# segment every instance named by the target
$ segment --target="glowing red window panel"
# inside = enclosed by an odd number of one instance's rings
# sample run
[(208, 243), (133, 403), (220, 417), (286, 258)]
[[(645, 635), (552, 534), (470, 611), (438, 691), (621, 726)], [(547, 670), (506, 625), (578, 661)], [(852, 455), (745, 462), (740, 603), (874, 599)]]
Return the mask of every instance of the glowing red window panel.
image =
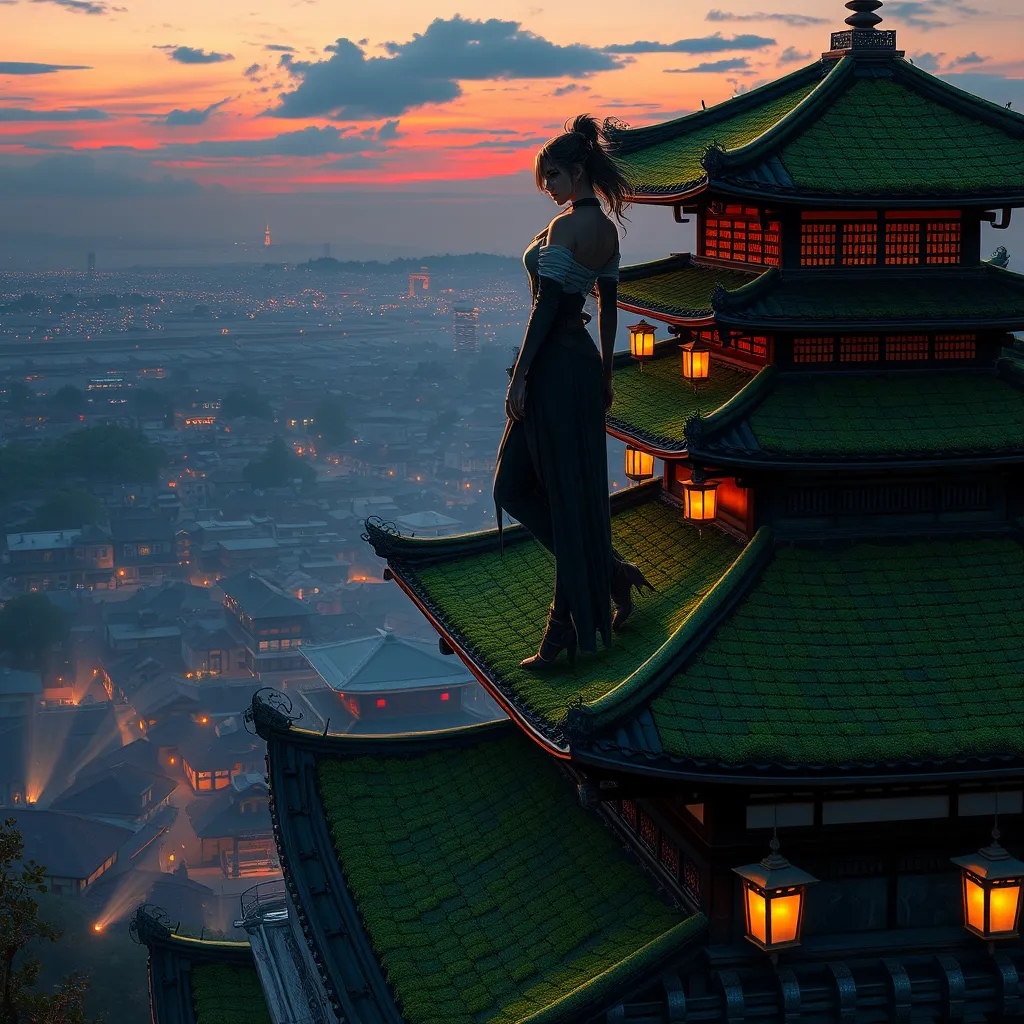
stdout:
[(879, 357), (880, 339), (876, 337), (852, 337), (840, 339), (840, 362), (867, 362), (878, 361)]
[(927, 336), (919, 335), (917, 336), (895, 336), (886, 338), (885, 355), (887, 361), (921, 361), (929, 359), (929, 341)]
[(977, 355), (977, 343), (976, 336), (971, 334), (940, 334), (935, 336), (935, 344), (934, 359), (942, 360), (974, 359)]
[(628, 824), (635, 828), (637, 823), (637, 807), (634, 800), (624, 799), (622, 802), (622, 815)]
[(886, 222), (885, 231), (885, 261), (887, 265), (918, 265), (921, 261), (921, 223), (913, 221)]
[(819, 266), (834, 265), (836, 261), (836, 249), (837, 227), (835, 223), (803, 223), (802, 227), (801, 242), (801, 266)]
[(378, 698), (376, 701), (376, 708), (386, 708), (386, 699), (382, 698)]
[(830, 337), (820, 337), (818, 338), (795, 338), (793, 344), (793, 358), (795, 363), (831, 363), (834, 359), (834, 339)]
[(865, 266), (877, 264), (878, 238), (878, 227), (876, 223), (853, 222), (843, 222), (842, 264), (848, 266)]
[(927, 224), (926, 259), (927, 264), (959, 264), (961, 257), (961, 224), (957, 221), (929, 221)]
[(450, 697), (449, 692), (442, 692), (440, 695), (440, 701), (449, 701)]

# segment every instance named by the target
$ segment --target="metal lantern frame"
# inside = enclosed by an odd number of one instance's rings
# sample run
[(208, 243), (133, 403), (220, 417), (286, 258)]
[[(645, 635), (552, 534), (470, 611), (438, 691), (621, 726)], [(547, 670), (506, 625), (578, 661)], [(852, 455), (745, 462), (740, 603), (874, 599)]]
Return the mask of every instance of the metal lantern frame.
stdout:
[[(1000, 833), (998, 828), (993, 828), (992, 843), (974, 854), (950, 859), (961, 869), (961, 889), (965, 929), (987, 941), (1018, 937), (1024, 889), (1024, 863), (1011, 855), (999, 842)], [(993, 897), (1005, 899), (1013, 889), (1014, 906), (1008, 915), (1006, 907), (996, 908), (1002, 923), (1009, 922), (1009, 926), (993, 930)]]
[(684, 379), (688, 380), (696, 386), (696, 381), (707, 379), (710, 373), (710, 355), (713, 348), (699, 337), (681, 346), (681, 368)]
[(642, 318), (638, 323), (629, 326), (631, 356), (639, 362), (642, 370), (644, 361), (654, 356), (656, 326), (649, 323)]
[[(692, 471), (690, 480), (683, 483), (684, 511), (684, 519), (689, 522), (699, 524), (710, 522), (717, 518), (717, 490), (720, 485), (719, 481), (708, 481), (704, 472), (698, 469)], [(694, 497), (700, 494), (700, 515), (694, 515)], [(709, 495), (711, 515), (706, 514), (709, 506)]]
[[(806, 887), (818, 881), (816, 877), (793, 865), (778, 852), (780, 845), (777, 836), (772, 836), (771, 853), (758, 863), (732, 869), (742, 880), (746, 939), (765, 952), (771, 953), (800, 944), (806, 903)], [(777, 908), (795, 898), (797, 902), (795, 921), (788, 923), (784, 938), (777, 938), (773, 933), (773, 918)], [(753, 908), (759, 904), (763, 909), (763, 922), (754, 920)], [(763, 930), (763, 937), (757, 933)]]
[(626, 477), (635, 482), (639, 482), (653, 478), (655, 457), (649, 453), (633, 446), (627, 446), (625, 452), (625, 465), (624, 472)]

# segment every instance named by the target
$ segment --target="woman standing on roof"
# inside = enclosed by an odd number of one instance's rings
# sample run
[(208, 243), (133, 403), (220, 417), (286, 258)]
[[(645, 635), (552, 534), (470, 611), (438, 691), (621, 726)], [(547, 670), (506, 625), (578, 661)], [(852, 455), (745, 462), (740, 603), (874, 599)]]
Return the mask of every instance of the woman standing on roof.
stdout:
[[(516, 519), (555, 556), (557, 580), (539, 653), (520, 664), (529, 671), (550, 668), (564, 649), (572, 665), (577, 648), (596, 652), (596, 633), (609, 648), (612, 628), (619, 628), (632, 610), (632, 588), (651, 587), (639, 569), (612, 549), (604, 416), (613, 403), (612, 360), (617, 325), (618, 231), (601, 203), (620, 221), (629, 187), (605, 146), (605, 131), (591, 115), (579, 115), (567, 131), (546, 143), (535, 157), (536, 186), (560, 206), (568, 205), (531, 244), (523, 255), (535, 302), (506, 396), (507, 425), (498, 452), (494, 491), (500, 537), (502, 509)], [(587, 330), (583, 304), (597, 283), (600, 354)]]

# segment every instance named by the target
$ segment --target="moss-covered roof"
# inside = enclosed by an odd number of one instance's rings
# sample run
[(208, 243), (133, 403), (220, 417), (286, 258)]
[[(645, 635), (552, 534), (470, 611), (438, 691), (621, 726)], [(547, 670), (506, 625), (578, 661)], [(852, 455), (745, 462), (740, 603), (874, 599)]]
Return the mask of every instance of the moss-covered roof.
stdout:
[(777, 82), (711, 108), (659, 125), (615, 133), (620, 149), (616, 157), (637, 198), (680, 193), (692, 187), (705, 175), (700, 159), (707, 147), (715, 143), (730, 149), (746, 145), (769, 129), (801, 102), (816, 86), (820, 78), (819, 66), (811, 66)]
[(1024, 116), (963, 92), (895, 57), (884, 64), (874, 63), (871, 75), (859, 76), (857, 58), (850, 56), (833, 65), (820, 63), (738, 99), (665, 124), (619, 133), (624, 167), (639, 200), (664, 201), (718, 186), (734, 194), (755, 197), (832, 197), (849, 200), (902, 197), (913, 199), (963, 198), (973, 200), (1024, 197)]
[(1024, 450), (1024, 390), (992, 374), (938, 372), (863, 376), (838, 373), (779, 377), (772, 392), (749, 416), (749, 425), (762, 451), (791, 455), (834, 455), (860, 457), (893, 456), (897, 457)]
[(578, 1020), (616, 992), (640, 981), (700, 932), (704, 919), (670, 907), (656, 892), (651, 878), (623, 854), (622, 845), (594, 813), (581, 809), (571, 785), (548, 756), (517, 732), (470, 745), (396, 756), (351, 756), (319, 759), (320, 794), (339, 861), (374, 950), (408, 1024), (553, 1024)]
[(193, 1003), (197, 1024), (270, 1024), (270, 1017), (258, 975), (253, 965), (203, 963), (194, 965), (191, 970), (191, 983)]
[(609, 650), (578, 657), (574, 670), (563, 659), (556, 670), (538, 675), (519, 669), (519, 661), (537, 651), (553, 590), (554, 559), (536, 542), (507, 543), (502, 558), (493, 532), (480, 548), (461, 555), (451, 550), (458, 541), (400, 541), (389, 557), (389, 566), (442, 628), (471, 658), (491, 685), (502, 693), (523, 717), (555, 736), (572, 703), (598, 701), (644, 665), (664, 644), (741, 553), (741, 544), (713, 528), (700, 532), (683, 520), (681, 508), (675, 502), (660, 500), (656, 486), (637, 490), (651, 497), (612, 514), (613, 541), (627, 559), (637, 562), (658, 591), (637, 599), (637, 612)]
[(719, 323), (748, 327), (868, 331), (888, 328), (971, 327), (995, 326), (1013, 328), (1024, 325), (1024, 276), (986, 264), (978, 268), (937, 268), (913, 272), (862, 270), (803, 272), (782, 274), (773, 268), (746, 286), (717, 295), (714, 312)]
[(759, 582), (698, 655), (649, 705), (665, 751), (673, 756), (734, 764), (826, 765), (921, 761), (1024, 754), (1024, 551), (1016, 539), (969, 539), (857, 544), (844, 548), (780, 549)]
[(617, 435), (668, 452), (685, 450), (684, 429), (690, 418), (699, 413), (706, 416), (728, 402), (752, 380), (756, 373), (713, 360), (709, 379), (697, 382), (697, 386), (683, 378), (678, 346), (665, 344), (654, 359), (646, 361), (643, 366), (632, 360), (619, 359), (613, 375), (615, 401), (608, 417), (608, 428)]
[(739, 396), (712, 415), (688, 421), (685, 442), (691, 455), (753, 463), (768, 461), (833, 462), (930, 460), (957, 457), (995, 457), (1024, 451), (1024, 378), (1014, 377), (1016, 362), (1004, 358), (997, 373), (983, 370), (938, 371), (926, 370), (891, 373), (826, 372), (785, 374), (763, 371)]
[(619, 306), (671, 323), (690, 324), (709, 321), (714, 315), (712, 296), (718, 284), (727, 289), (738, 289), (752, 282), (757, 276), (757, 271), (725, 268), (695, 260), (688, 254), (662, 260), (622, 268), (618, 293)]

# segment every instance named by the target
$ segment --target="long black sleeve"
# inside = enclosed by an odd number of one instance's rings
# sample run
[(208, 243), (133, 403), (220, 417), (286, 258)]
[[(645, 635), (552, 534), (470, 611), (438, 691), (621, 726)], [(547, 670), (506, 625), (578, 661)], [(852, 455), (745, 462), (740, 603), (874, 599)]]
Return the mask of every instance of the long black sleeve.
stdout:
[(611, 377), (618, 319), (617, 314), (617, 279), (612, 277), (598, 277), (597, 284), (599, 334), (603, 368), (606, 380)]

